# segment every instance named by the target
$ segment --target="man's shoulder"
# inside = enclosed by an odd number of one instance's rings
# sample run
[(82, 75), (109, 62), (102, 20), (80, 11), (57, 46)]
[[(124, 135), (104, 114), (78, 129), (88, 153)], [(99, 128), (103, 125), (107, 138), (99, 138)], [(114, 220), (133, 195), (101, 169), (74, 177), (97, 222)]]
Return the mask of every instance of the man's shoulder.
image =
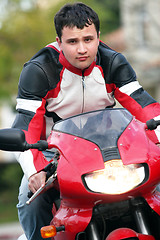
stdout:
[(100, 64), (101, 66), (106, 68), (106, 66), (108, 63), (110, 67), (111, 65), (117, 67), (115, 66), (119, 66), (119, 64), (129, 64), (127, 60), (123, 54), (118, 52), (114, 50), (104, 43), (102, 42), (100, 42), (98, 50), (99, 54), (99, 58)]
[[(46, 89), (50, 89), (56, 87), (56, 85), (60, 78), (60, 73), (62, 69), (62, 67), (60, 63), (59, 62), (59, 50), (54, 47), (54, 45), (48, 45), (42, 49), (33, 56), (29, 61), (25, 63), (21, 74), (20, 81), (22, 87), (22, 84), (24, 89), (27, 88), (26, 86), (35, 84), (36, 88)], [(32, 87), (33, 90), (35, 90), (35, 87)]]
[(28, 62), (28, 63), (31, 62), (33, 63), (34, 62), (41, 65), (49, 63), (55, 63), (53, 62), (57, 63), (58, 62), (60, 50), (57, 43), (56, 42), (52, 42), (54, 43), (49, 44), (37, 52)]
[(118, 55), (120, 55), (119, 53), (114, 50), (104, 43), (105, 42), (100, 41), (98, 49), (97, 60), (97, 64), (101, 66), (103, 70), (105, 78), (108, 78), (111, 68), (112, 65), (115, 59)]
[(106, 44), (104, 42), (100, 41), (99, 48), (98, 49), (101, 56), (108, 57), (113, 57), (111, 56), (116, 55), (119, 53), (117, 52), (110, 47)]

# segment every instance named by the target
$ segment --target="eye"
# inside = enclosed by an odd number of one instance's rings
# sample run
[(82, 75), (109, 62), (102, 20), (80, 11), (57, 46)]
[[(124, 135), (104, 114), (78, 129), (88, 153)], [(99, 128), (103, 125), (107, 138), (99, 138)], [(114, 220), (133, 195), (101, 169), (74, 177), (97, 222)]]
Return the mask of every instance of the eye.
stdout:
[(94, 38), (91, 36), (89, 36), (85, 38), (85, 42), (88, 43), (90, 43)]
[(75, 43), (75, 40), (71, 40), (70, 43)]
[(71, 39), (67, 42), (70, 44), (75, 44), (76, 42), (76, 40), (75, 39)]
[(90, 42), (91, 40), (91, 38), (87, 38), (86, 37), (85, 42)]

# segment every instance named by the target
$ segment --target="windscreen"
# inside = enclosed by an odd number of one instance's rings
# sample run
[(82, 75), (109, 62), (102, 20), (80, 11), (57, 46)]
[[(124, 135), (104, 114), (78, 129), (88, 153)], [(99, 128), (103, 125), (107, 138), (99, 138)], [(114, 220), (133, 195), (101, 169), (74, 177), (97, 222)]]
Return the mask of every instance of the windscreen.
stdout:
[(121, 108), (117, 109), (108, 109), (100, 110), (82, 114), (72, 117), (69, 118), (56, 123), (53, 128), (54, 130), (66, 133), (77, 136), (83, 138), (84, 138), (97, 144), (102, 150), (108, 147), (116, 147), (117, 141), (119, 137), (125, 129), (132, 119), (132, 115), (125, 109)]

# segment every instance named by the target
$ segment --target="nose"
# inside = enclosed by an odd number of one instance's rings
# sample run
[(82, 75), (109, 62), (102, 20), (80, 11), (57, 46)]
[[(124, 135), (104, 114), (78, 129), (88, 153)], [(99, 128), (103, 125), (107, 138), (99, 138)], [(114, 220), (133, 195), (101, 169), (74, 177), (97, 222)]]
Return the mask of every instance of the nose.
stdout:
[(85, 44), (86, 43), (80, 42), (79, 41), (78, 48), (78, 53), (81, 54), (85, 54), (87, 51)]

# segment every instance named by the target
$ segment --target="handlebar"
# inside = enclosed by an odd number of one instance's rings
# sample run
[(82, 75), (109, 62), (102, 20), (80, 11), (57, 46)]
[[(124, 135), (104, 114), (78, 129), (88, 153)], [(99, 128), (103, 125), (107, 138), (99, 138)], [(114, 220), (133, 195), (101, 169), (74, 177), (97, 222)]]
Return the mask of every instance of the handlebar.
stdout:
[(28, 195), (29, 201), (28, 199), (27, 204), (30, 204), (43, 190), (53, 182), (56, 177), (56, 172), (58, 163), (57, 161), (59, 158), (60, 154), (58, 150), (54, 153), (53, 161), (48, 164), (44, 169), (41, 170), (44, 171), (47, 173), (46, 176), (46, 182), (44, 187), (42, 188), (41, 186), (34, 194), (30, 191), (29, 190), (27, 197)]
[(157, 120), (151, 119), (146, 122), (146, 127), (145, 128), (149, 130), (153, 130), (157, 128), (160, 124), (160, 120)]

